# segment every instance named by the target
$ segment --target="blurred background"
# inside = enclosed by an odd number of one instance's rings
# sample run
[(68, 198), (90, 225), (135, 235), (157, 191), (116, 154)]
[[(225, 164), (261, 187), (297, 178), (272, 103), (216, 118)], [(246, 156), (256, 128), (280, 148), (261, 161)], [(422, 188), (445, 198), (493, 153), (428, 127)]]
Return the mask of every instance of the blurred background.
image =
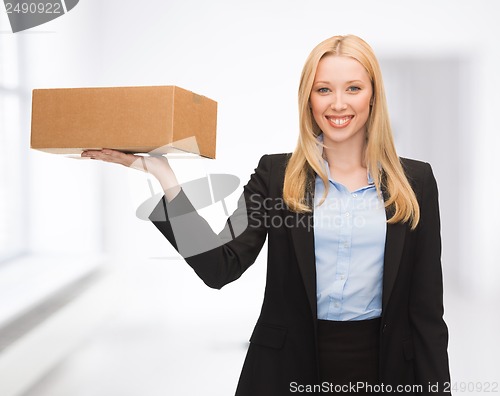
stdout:
[[(439, 184), (442, 224), (445, 315), (450, 331), (449, 356), (456, 395), (499, 391), (500, 317), (498, 313), (500, 272), (497, 161), (500, 136), (498, 126), (500, 75), (498, 2), (494, 0), (465, 1), (459, 0), (404, 2), (395, 0), (313, 1), (165, 1), (83, 0), (68, 14), (28, 31), (12, 34), (4, 7), (0, 7), (0, 266), (0, 396), (89, 396), (232, 395), (235, 389), (253, 326), (259, 313), (264, 290), (266, 249), (242, 278), (218, 291), (207, 288), (152, 225), (135, 217), (136, 208), (150, 195), (147, 175), (123, 167), (38, 152), (29, 149), (32, 89), (59, 87), (178, 85), (218, 101), (217, 159), (172, 159), (173, 166), (182, 182), (214, 173), (231, 173), (241, 178), (240, 188), (225, 200), (231, 209), (262, 154), (293, 151), (298, 136), (296, 94), (301, 68), (310, 50), (321, 40), (336, 34), (357, 34), (370, 43), (381, 62), (399, 155), (431, 162)], [(202, 211), (215, 230), (225, 223), (221, 203)]]

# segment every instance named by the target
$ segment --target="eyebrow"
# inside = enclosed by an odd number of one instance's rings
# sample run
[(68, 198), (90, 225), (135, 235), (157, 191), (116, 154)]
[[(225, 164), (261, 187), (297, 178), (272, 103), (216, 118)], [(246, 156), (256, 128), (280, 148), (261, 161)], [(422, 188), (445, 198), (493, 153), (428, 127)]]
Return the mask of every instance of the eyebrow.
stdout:
[[(364, 82), (360, 80), (350, 80), (352, 81), (347, 81), (345, 84), (359, 83), (364, 84)], [(330, 84), (330, 82), (328, 81), (317, 81), (313, 84)]]
[(360, 80), (351, 80), (353, 81), (348, 81), (347, 84), (356, 83), (361, 83), (363, 84), (364, 82)]

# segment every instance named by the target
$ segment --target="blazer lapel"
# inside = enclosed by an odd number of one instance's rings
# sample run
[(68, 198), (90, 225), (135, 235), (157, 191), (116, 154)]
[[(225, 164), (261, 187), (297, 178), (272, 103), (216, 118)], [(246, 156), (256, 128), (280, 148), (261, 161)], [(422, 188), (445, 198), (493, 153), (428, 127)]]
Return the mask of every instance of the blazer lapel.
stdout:
[[(303, 281), (313, 316), (314, 323), (316, 324), (317, 314), (317, 302), (316, 291), (317, 287), (316, 278), (315, 252), (314, 241), (314, 236), (313, 211), (306, 213), (294, 213), (296, 217), (296, 225), (290, 229), (299, 268)], [(314, 203), (315, 177), (314, 174), (310, 173), (307, 180), (307, 188), (306, 199), (312, 207)]]
[[(384, 257), (383, 282), (382, 312), (384, 312), (393, 289), (400, 263), (403, 249), (406, 231), (406, 225), (402, 223), (391, 224), (387, 223), (387, 227)], [(388, 219), (393, 216), (394, 210), (391, 208), (386, 208), (386, 218)], [(382, 189), (384, 200), (385, 202), (388, 197), (387, 192), (384, 187)]]
[(314, 321), (317, 317), (316, 278), (313, 224), (313, 215), (311, 212), (305, 213), (296, 214), (297, 224), (290, 229), (299, 268), (304, 284), (306, 292), (311, 308)]

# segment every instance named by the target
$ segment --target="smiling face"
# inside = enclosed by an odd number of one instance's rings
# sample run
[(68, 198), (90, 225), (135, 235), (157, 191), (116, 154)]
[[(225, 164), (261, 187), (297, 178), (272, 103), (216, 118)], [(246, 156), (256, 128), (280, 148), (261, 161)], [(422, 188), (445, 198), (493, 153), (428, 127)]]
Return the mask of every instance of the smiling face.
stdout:
[(319, 61), (312, 89), (310, 95), (310, 104), (313, 117), (323, 134), (325, 146), (330, 147), (344, 143), (351, 142), (357, 144), (365, 144), (366, 125), (370, 112), (370, 103), (372, 96), (372, 85), (368, 74), (364, 67), (355, 59), (347, 56), (327, 55)]

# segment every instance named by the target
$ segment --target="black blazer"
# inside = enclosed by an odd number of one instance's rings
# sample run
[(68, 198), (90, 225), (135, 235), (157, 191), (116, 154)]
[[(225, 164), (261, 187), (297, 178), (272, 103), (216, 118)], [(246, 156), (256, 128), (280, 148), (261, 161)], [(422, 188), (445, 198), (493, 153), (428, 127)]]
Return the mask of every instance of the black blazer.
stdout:
[[(314, 240), (312, 214), (299, 214), (289, 211), (282, 201), (282, 189), (285, 168), (290, 154), (264, 155), (247, 185), (235, 211), (220, 234), (215, 234), (205, 220), (199, 216), (183, 192), (167, 204), (163, 197), (149, 217), (153, 223), (182, 255), (202, 280), (210, 287), (219, 288), (236, 279), (255, 261), (267, 236), (268, 239), (268, 262), (266, 286), (262, 310), (250, 339), (250, 343), (236, 392), (237, 396), (279, 396), (292, 394), (291, 382), (300, 385), (318, 385), (316, 278)], [(429, 164), (401, 158), (402, 165), (420, 203), (421, 219), (416, 230), (411, 231), (407, 224), (387, 224), (383, 281), (383, 304), (380, 334), (380, 382), (386, 386), (422, 384), (424, 394), (444, 394), (444, 389), (449, 381), (449, 372), (447, 351), (448, 333), (443, 317), (443, 288), (442, 283), (440, 227), (437, 185)], [(440, 392), (429, 392), (429, 386), (438, 383)]]

